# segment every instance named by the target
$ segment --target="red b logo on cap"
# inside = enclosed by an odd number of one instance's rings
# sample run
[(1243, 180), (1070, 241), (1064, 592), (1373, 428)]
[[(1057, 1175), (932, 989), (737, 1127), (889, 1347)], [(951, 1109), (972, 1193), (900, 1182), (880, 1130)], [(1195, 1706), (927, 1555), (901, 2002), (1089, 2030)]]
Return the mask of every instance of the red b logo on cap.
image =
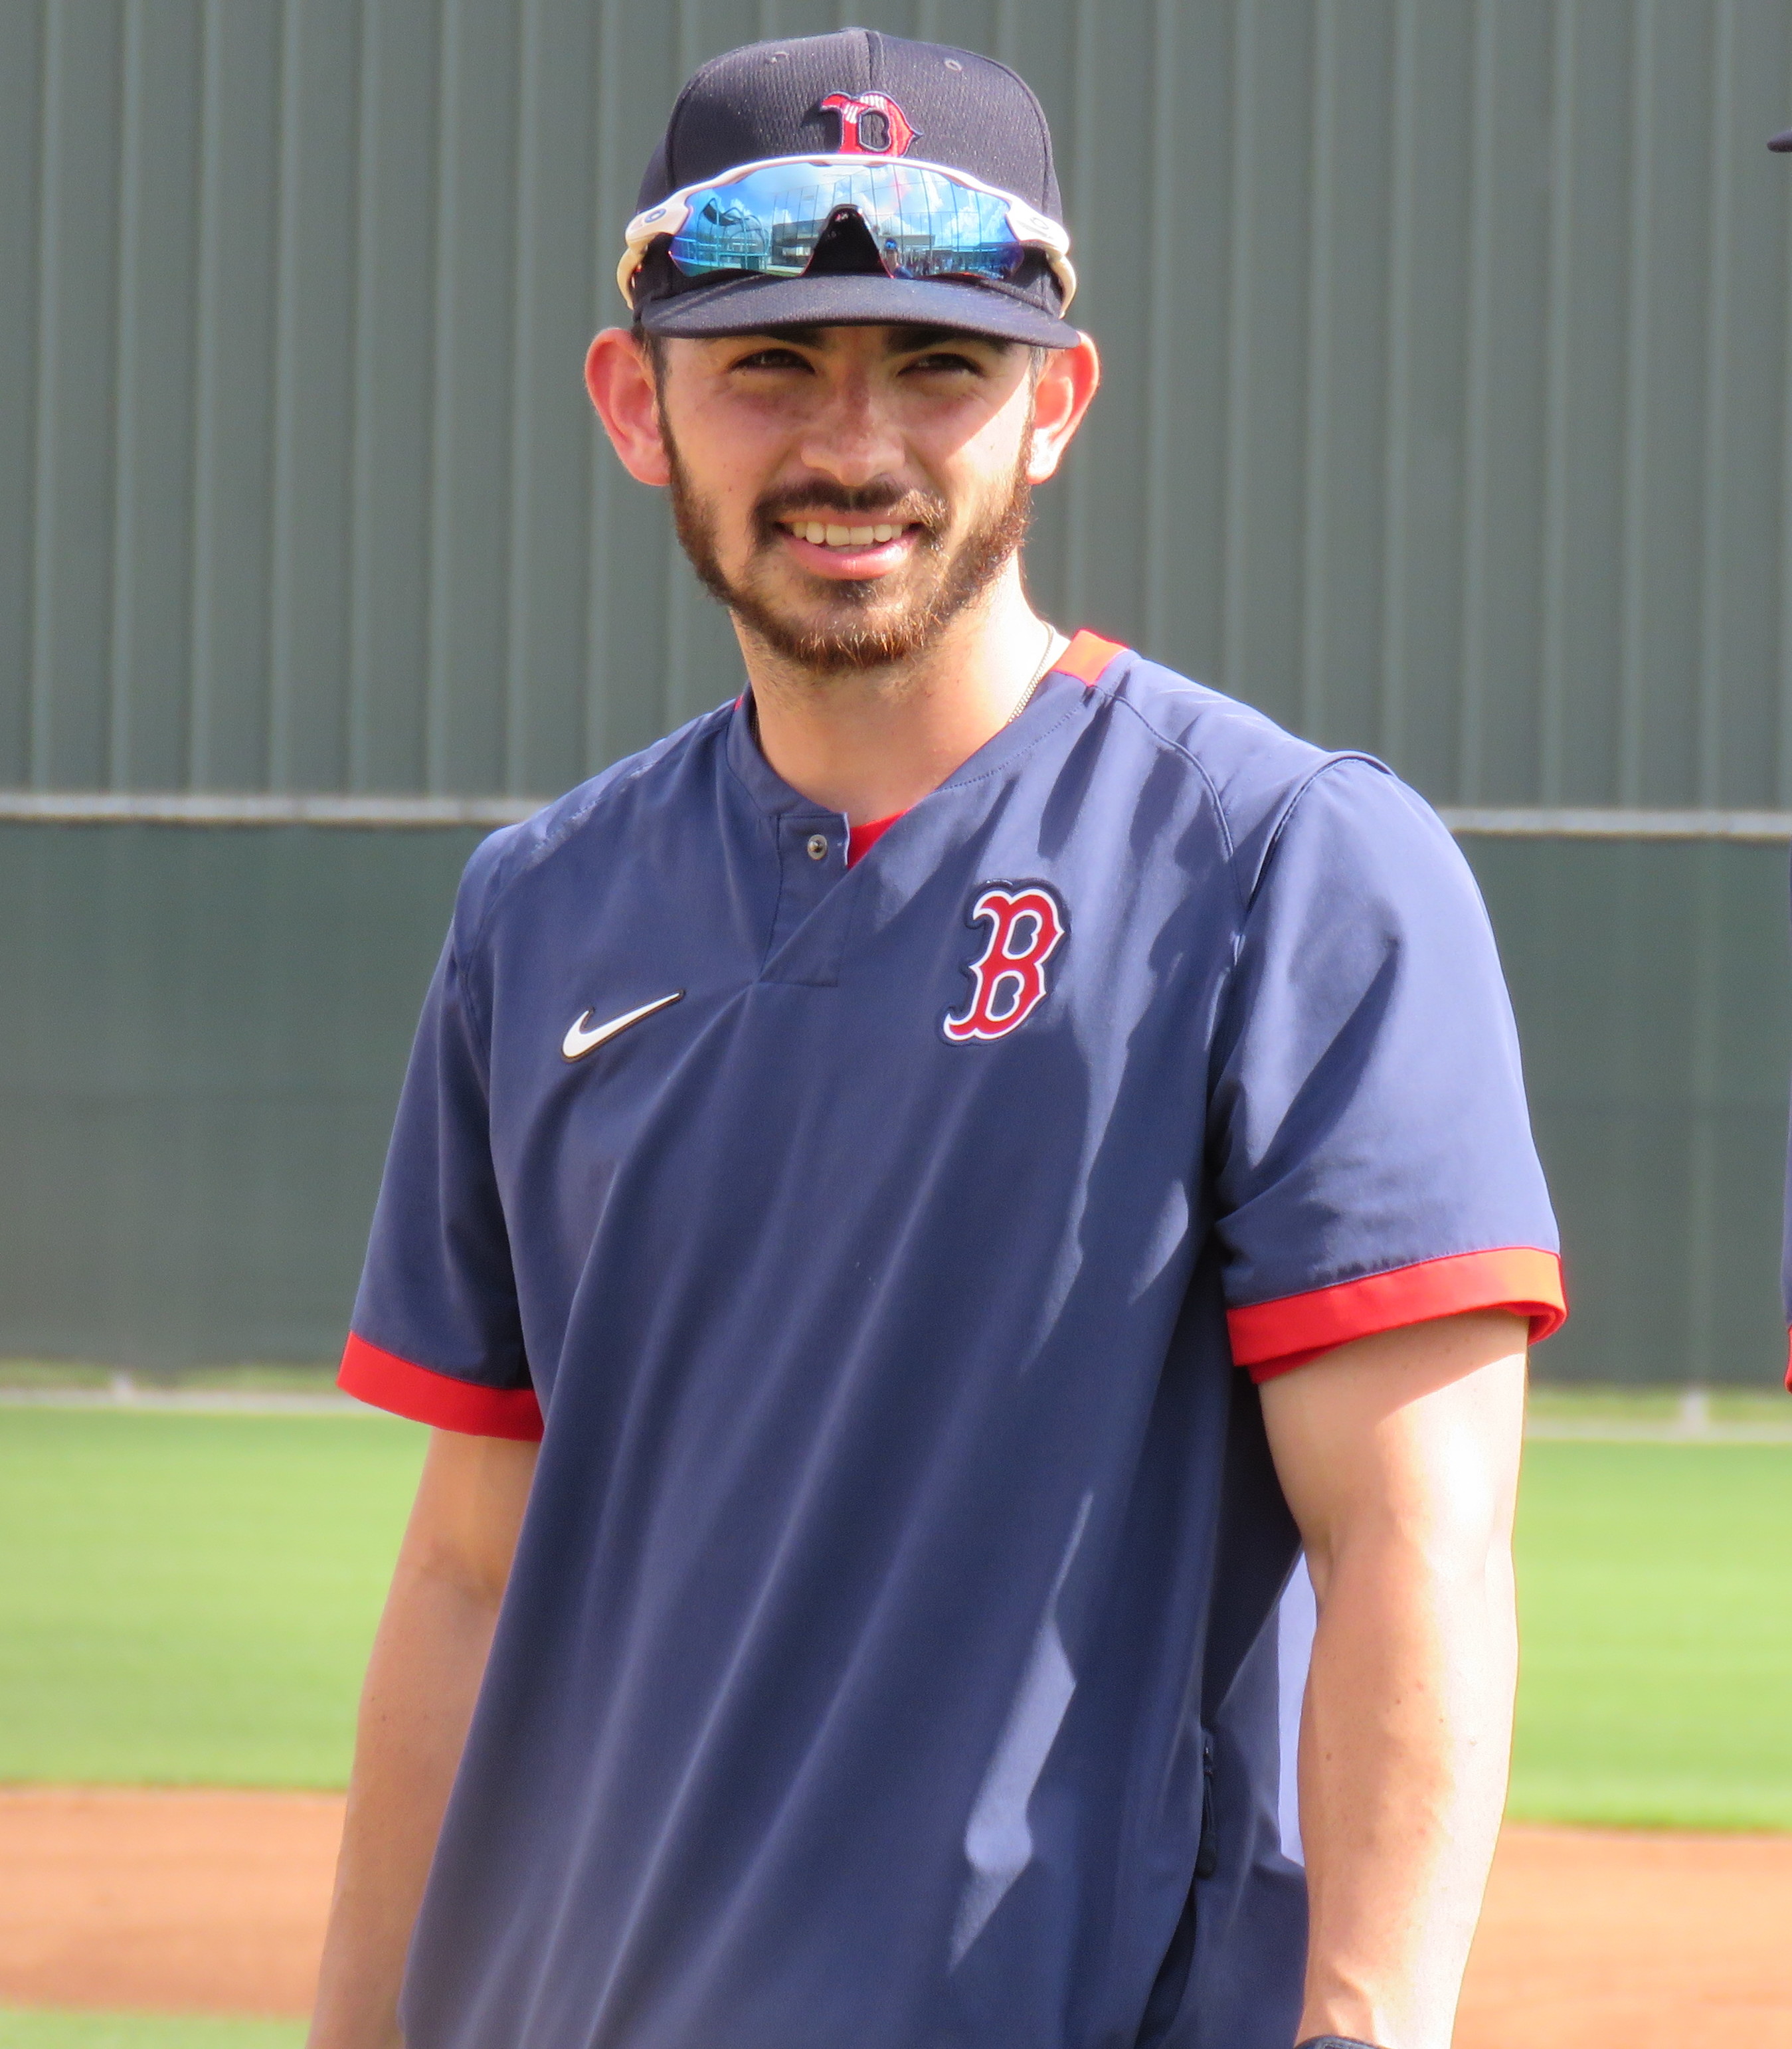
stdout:
[(898, 104), (887, 95), (876, 91), (853, 96), (836, 92), (820, 101), (822, 109), (838, 111), (841, 122), (840, 154), (893, 156), (904, 155), (915, 138), (915, 134)]
[(983, 954), (966, 970), (974, 986), (969, 1006), (963, 1013), (946, 1016), (941, 1026), (947, 1040), (955, 1044), (998, 1039), (1017, 1028), (1048, 994), (1044, 966), (1065, 937), (1066, 921), (1055, 893), (1040, 884), (1013, 888), (985, 887), (972, 905), (968, 923), (989, 924), (989, 938)]

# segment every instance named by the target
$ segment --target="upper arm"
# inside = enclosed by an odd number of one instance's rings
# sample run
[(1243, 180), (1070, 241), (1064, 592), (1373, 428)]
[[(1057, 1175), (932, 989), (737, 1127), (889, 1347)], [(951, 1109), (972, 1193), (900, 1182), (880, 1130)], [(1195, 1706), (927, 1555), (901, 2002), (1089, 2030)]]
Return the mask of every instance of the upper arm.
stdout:
[(1526, 1328), (1518, 1316), (1483, 1311), (1405, 1327), (1358, 1339), (1262, 1386), (1265, 1423), (1278, 1475), (1305, 1545), (1320, 1596), (1340, 1548), (1366, 1533), (1421, 1544), (1440, 1565), (1459, 1556), (1472, 1565), (1510, 1538), (1520, 1457), (1525, 1390)]
[(535, 1443), (433, 1429), (404, 1542), (402, 1563), (411, 1569), (445, 1580), (492, 1605), (500, 1597), (507, 1579), (536, 1464), (538, 1447)]

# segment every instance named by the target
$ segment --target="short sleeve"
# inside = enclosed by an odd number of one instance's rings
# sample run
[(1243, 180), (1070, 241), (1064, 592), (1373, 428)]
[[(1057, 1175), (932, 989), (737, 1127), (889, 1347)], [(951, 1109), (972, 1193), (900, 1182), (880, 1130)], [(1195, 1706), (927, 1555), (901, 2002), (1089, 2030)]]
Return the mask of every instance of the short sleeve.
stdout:
[(452, 933), (428, 992), (404, 1084), (338, 1384), (361, 1399), (417, 1421), (470, 1434), (532, 1441), (542, 1436), (542, 1419), (523, 1348), (507, 1234), (489, 1141), (488, 1065)]
[(1349, 756), (1326, 765), (1297, 794), (1274, 838), (1247, 904), (1215, 1049), (1211, 1146), (1228, 1321), (1234, 1360), (1262, 1381), (1357, 1337), (1471, 1309), (1504, 1308), (1529, 1317), (1534, 1340), (1553, 1333), (1566, 1316), (1555, 1223), (1530, 1128), (1516, 1033), (1491, 931), (1467, 864), (1433, 812), (1377, 763)]
[(1783, 1212), (1782, 1265), (1782, 1300), (1789, 1330), (1788, 1365), (1786, 1385), (1792, 1390), (1792, 1132), (1789, 1132), (1786, 1184)]

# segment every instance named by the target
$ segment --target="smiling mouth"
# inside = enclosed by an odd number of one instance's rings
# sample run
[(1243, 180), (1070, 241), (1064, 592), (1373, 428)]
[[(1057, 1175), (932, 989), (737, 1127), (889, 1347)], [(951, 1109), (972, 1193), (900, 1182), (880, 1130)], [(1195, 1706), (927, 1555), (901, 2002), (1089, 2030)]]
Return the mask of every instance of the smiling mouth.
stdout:
[(885, 545), (912, 531), (907, 524), (884, 522), (849, 525), (845, 523), (798, 519), (778, 523), (787, 534), (814, 545), (846, 550)]

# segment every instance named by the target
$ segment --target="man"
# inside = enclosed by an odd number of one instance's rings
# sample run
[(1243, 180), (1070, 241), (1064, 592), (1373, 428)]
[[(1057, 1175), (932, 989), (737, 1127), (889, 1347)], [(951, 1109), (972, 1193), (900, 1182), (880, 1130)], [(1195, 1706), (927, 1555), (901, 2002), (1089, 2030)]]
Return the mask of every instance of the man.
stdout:
[[(437, 1425), (370, 1672), (317, 2024), (317, 2049), (396, 2043), (418, 2049), (1028, 2049), (1143, 2043), (1287, 2049), (1297, 2040), (1444, 2049), (1503, 1798), (1514, 1657), (1509, 1546), (1527, 1336), (1560, 1320), (1559, 1268), (1494, 947), (1468, 873), (1437, 821), (1378, 764), (1298, 743), (1252, 712), (1084, 632), (1068, 640), (1028, 608), (1018, 556), (1031, 490), (1053, 475), (1097, 387), (1095, 348), (1063, 317), (1075, 285), (1042, 112), (1020, 80), (982, 57), (857, 31), (736, 50), (692, 79), (647, 174), (620, 273), (636, 326), (597, 336), (587, 381), (629, 473), (670, 492), (683, 546), (737, 627), (748, 680), (739, 698), (484, 846), (469, 866), (406, 1083), (343, 1378), (358, 1394)], [(1278, 1831), (1277, 1601), (1304, 1542), (1320, 1614), (1300, 1753), (1304, 1876)]]

